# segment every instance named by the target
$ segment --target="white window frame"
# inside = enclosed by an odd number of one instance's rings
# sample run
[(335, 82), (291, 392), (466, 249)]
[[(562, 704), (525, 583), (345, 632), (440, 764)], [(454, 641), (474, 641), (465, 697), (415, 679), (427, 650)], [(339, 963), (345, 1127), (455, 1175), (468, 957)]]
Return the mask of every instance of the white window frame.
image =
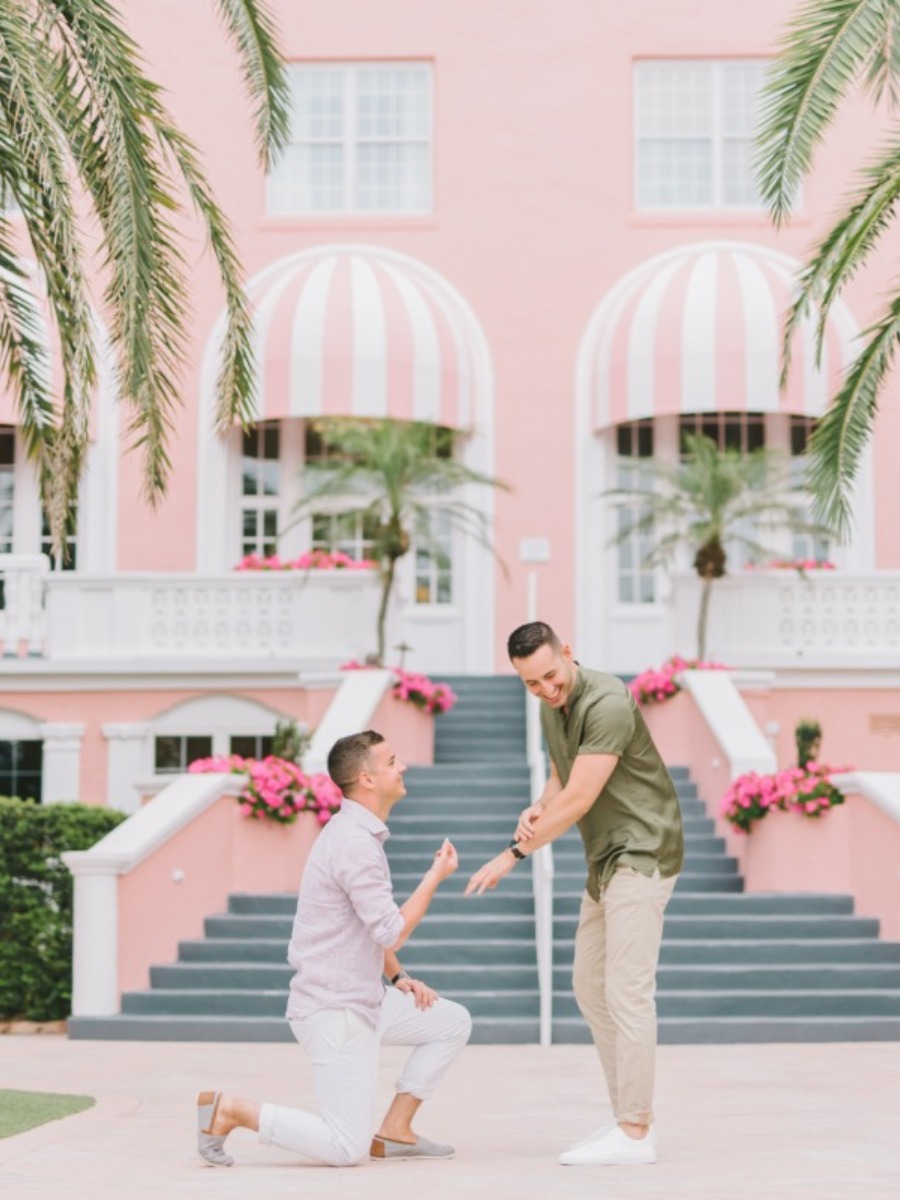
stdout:
[[(459, 586), (458, 571), (459, 556), (457, 531), (452, 520), (448, 518), (447, 539), (449, 545), (447, 554), (449, 566), (443, 569), (438, 566), (438, 561), (428, 548), (417, 545), (414, 539), (409, 551), (410, 567), (410, 592), (413, 606), (419, 611), (432, 609), (437, 612), (448, 612), (456, 605)], [(441, 573), (449, 577), (449, 595), (447, 599), (439, 599), (438, 592)], [(428, 599), (419, 599), (418, 588), (420, 579), (427, 579)], [(440, 500), (436, 500), (432, 506), (429, 515), (430, 520), (439, 517), (441, 510)], [(420, 553), (426, 558), (424, 569), (420, 569), (419, 562)]]
[[(343, 169), (343, 202), (337, 207), (290, 206), (277, 199), (281, 185), (278, 163), (267, 177), (266, 213), (272, 218), (354, 216), (363, 215), (369, 217), (423, 216), (432, 214), (434, 202), (434, 77), (433, 64), (428, 60), (401, 60), (397, 61), (342, 61), (296, 62), (288, 65), (288, 72), (341, 72), (343, 77), (343, 126), (341, 142)], [(411, 70), (424, 72), (427, 80), (427, 161), (426, 202), (420, 206), (398, 206), (367, 208), (356, 203), (359, 176), (358, 151), (360, 144), (391, 142), (402, 145), (426, 139), (392, 138), (368, 138), (361, 140), (359, 133), (359, 76), (364, 71), (396, 71)], [(292, 136), (288, 147), (317, 144), (312, 139), (294, 140)]]
[[(275, 463), (277, 471), (277, 490), (273, 493), (259, 491), (255, 494), (244, 493), (243, 484), (244, 434), (240, 436), (238, 473), (239, 477), (239, 508), (238, 551), (240, 559), (250, 554), (266, 555), (279, 553), (278, 539), (283, 526), (284, 491), (285, 487), (281, 421), (259, 421), (247, 430), (257, 438), (257, 446), (265, 441), (266, 432), (274, 428), (278, 435), (278, 455), (272, 459), (257, 457), (251, 461), (262, 463)], [(244, 515), (249, 512), (256, 513), (257, 531), (254, 546), (249, 550), (245, 544), (250, 540), (244, 531)], [(270, 536), (260, 531), (267, 513), (275, 513), (275, 533)], [(262, 487), (263, 472), (259, 472), (258, 479)], [(271, 543), (271, 549), (267, 550), (267, 543)]]
[[(646, 538), (633, 531), (624, 542), (615, 542), (615, 605), (630, 609), (642, 609), (658, 603), (659, 597), (658, 569), (644, 564), (644, 551), (641, 544)], [(636, 454), (624, 455), (619, 452), (618, 445), (619, 428), (615, 427), (614, 461), (615, 487), (624, 487), (627, 474), (640, 477), (640, 463), (650, 461)], [(636, 517), (640, 507), (639, 502), (628, 502), (623, 499), (614, 506), (612, 515), (618, 531), (623, 519)], [(637, 448), (639, 428), (642, 424), (649, 424), (655, 453), (656, 431), (654, 421), (629, 422), (633, 450)], [(627, 599), (622, 596), (623, 583), (626, 578), (630, 578), (632, 585), (632, 599)], [(629, 549), (632, 562), (625, 564), (625, 546)], [(649, 594), (643, 598), (644, 585), (649, 581)]]
[[(681, 59), (647, 58), (634, 61), (632, 94), (633, 124), (633, 191), (635, 211), (641, 213), (703, 212), (750, 213), (763, 213), (765, 208), (761, 200), (754, 204), (741, 204), (727, 203), (724, 198), (724, 79), (726, 70), (732, 66), (758, 65), (765, 69), (769, 60), (756, 56), (723, 60), (705, 59)], [(710, 130), (708, 137), (711, 143), (712, 193), (708, 203), (688, 204), (645, 203), (641, 201), (640, 152), (642, 115), (639, 110), (639, 73), (649, 68), (662, 66), (677, 67), (682, 65), (686, 67), (708, 66), (710, 73)], [(653, 140), (668, 140), (674, 143), (680, 140), (697, 140), (699, 135), (673, 134), (660, 136), (656, 135)]]

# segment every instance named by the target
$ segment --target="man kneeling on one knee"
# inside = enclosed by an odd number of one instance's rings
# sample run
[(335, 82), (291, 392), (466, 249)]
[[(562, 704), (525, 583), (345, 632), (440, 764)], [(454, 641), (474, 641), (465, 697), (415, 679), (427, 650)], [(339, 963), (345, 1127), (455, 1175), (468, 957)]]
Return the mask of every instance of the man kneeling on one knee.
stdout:
[[(345, 796), (340, 812), (326, 825), (311, 851), (302, 880), (288, 956), (294, 970), (287, 1013), (293, 1035), (306, 1049), (312, 1068), (319, 1114), (252, 1101), (224, 1093), (204, 1092), (198, 1098), (198, 1147), (202, 1157), (215, 1165), (233, 1165), (224, 1148), (225, 1137), (238, 1126), (258, 1131), (260, 1140), (337, 1167), (358, 1164), (368, 1153), (375, 1159), (452, 1156), (454, 1149), (414, 1134), (411, 1122), (422, 1102), (428, 1099), (471, 1033), (471, 1017), (464, 1007), (436, 996), (432, 989), (403, 972), (397, 954), (426, 912), (440, 884), (458, 868), (457, 853), (449, 841), (444, 841), (418, 887), (400, 908), (395, 903), (383, 844), (389, 835), (386, 822), (395, 804), (405, 795), (405, 766), (380, 734), (368, 731), (340, 739), (329, 753), (328, 772)], [(379, 1043), (414, 1046), (397, 1083), (397, 1092), (373, 1139), (371, 1130)], [(385, 988), (383, 974), (393, 986)]]

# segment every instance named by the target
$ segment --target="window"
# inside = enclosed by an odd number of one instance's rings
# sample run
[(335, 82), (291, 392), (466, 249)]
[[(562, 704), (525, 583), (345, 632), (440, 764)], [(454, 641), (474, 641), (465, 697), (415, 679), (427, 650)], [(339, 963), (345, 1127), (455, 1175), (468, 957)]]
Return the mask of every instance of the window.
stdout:
[[(790, 418), (790, 473), (791, 485), (799, 490), (804, 486), (807, 470), (807, 457), (808, 444), (816, 425), (815, 419), (809, 417), (793, 415)], [(811, 533), (792, 532), (792, 544), (791, 557), (796, 560), (809, 560), (824, 561), (830, 558), (832, 548), (828, 539)]]
[(64, 550), (61, 561), (52, 553), (52, 545), (49, 520), (47, 512), (42, 507), (41, 553), (47, 555), (54, 570), (75, 570), (77, 566), (77, 507), (69, 510), (64, 541)]
[(230, 753), (241, 757), (259, 760), (271, 755), (273, 751), (273, 737), (269, 735), (231, 735), (230, 740)]
[[(653, 536), (632, 531), (627, 538), (617, 543), (617, 591), (619, 603), (628, 604), (648, 604), (656, 601), (656, 583), (653, 569), (645, 564), (654, 544)], [(620, 488), (650, 487), (651, 481), (645, 465), (654, 453), (653, 425), (651, 420), (640, 420), (617, 426), (616, 486)], [(640, 503), (626, 503), (616, 507), (617, 533), (621, 534), (640, 517)]]
[(15, 432), (9, 427), (0, 427), (0, 553), (7, 554), (13, 552), (15, 447)]
[(154, 738), (154, 765), (156, 774), (183, 774), (192, 761), (212, 756), (212, 736), (195, 736), (162, 735)]
[(766, 61), (749, 59), (723, 62), (687, 60), (651, 60), (636, 63), (634, 76), (636, 203), (638, 210), (701, 209), (758, 209), (762, 206), (753, 171), (754, 137)]
[(312, 549), (325, 551), (329, 553), (342, 552), (355, 561), (375, 558), (374, 548), (378, 522), (376, 518), (368, 514), (358, 513), (318, 513), (312, 515)]
[(450, 517), (446, 510), (436, 506), (430, 515), (430, 544), (425, 546), (418, 545), (414, 547), (415, 575), (414, 595), (416, 604), (451, 604), (453, 599), (453, 531)]
[(42, 777), (43, 743), (39, 740), (13, 740), (0, 742), (0, 795), (40, 801), (42, 793)]
[(277, 422), (263, 422), (245, 431), (243, 435), (242, 470), (241, 535), (242, 555), (257, 554), (265, 557), (276, 554), (281, 480), (279, 434)]
[(431, 210), (432, 75), (429, 64), (295, 64), (288, 69), (294, 110), (289, 144), (269, 176), (268, 207), (272, 215), (346, 213), (425, 213)]
[(701, 434), (711, 438), (720, 451), (731, 450), (747, 453), (765, 447), (765, 426), (763, 413), (727, 412), (688, 414), (679, 417), (679, 441), (681, 457), (686, 455), (685, 434)]

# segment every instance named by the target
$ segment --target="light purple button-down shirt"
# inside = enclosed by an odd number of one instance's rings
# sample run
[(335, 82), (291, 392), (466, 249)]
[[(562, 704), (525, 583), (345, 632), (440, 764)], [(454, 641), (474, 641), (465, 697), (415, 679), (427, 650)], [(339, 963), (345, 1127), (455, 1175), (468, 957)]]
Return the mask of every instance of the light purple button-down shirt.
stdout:
[(382, 977), (384, 950), (396, 944), (405, 923), (393, 897), (390, 873), (383, 845), (389, 834), (387, 827), (375, 814), (352, 800), (344, 799), (340, 812), (326, 825), (314, 844), (304, 870), (288, 956), (296, 972), (291, 982), (287, 1018), (300, 1019), (322, 1009), (351, 1009), (376, 1025), (384, 992)]

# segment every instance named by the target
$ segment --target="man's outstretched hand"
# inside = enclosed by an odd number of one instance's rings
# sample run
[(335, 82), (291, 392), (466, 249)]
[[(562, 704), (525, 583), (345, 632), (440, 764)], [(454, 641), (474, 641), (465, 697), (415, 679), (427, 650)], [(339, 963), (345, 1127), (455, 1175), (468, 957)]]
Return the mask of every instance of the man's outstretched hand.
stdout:
[(445, 839), (439, 850), (435, 853), (435, 857), (429, 872), (438, 877), (438, 881), (443, 881), (450, 877), (458, 868), (458, 857), (456, 849), (449, 840)]
[(500, 881), (513, 869), (517, 861), (510, 851), (505, 850), (487, 863), (470, 878), (465, 891), (464, 896), (479, 895), (485, 891), (495, 888)]

